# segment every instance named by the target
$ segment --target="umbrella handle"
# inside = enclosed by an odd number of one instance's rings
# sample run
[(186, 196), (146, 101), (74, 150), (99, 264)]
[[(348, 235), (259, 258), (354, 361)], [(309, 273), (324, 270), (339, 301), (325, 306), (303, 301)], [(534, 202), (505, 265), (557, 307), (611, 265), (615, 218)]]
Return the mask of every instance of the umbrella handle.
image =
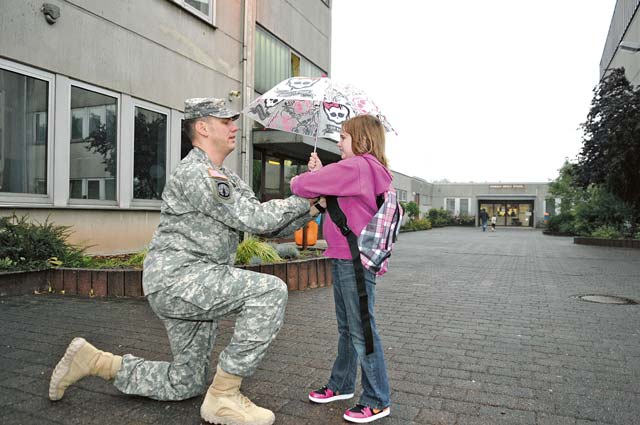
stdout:
[(316, 122), (317, 122), (315, 134), (314, 146), (313, 153), (316, 153), (317, 148), (317, 144), (320, 121), (319, 123), (319, 117), (320, 103), (318, 102), (315, 109), (316, 109)]

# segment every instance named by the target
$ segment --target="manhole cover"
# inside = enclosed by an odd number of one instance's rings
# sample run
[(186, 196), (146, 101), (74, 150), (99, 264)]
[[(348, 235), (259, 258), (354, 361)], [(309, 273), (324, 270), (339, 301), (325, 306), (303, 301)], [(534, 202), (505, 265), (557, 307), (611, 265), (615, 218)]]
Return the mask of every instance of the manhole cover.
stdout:
[(591, 295), (586, 295), (575, 297), (583, 301), (598, 303), (611, 304), (617, 304), (632, 305), (639, 304), (635, 300), (623, 297), (606, 295), (598, 295), (595, 294)]

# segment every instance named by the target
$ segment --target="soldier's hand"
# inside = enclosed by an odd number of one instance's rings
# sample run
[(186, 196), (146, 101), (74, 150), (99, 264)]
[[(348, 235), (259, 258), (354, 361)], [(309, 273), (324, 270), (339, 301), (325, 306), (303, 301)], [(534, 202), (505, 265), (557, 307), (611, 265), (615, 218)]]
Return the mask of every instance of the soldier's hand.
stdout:
[(309, 199), (310, 205), (311, 203), (310, 210), (310, 214), (313, 218), (314, 217), (321, 213), (325, 211), (326, 207), (326, 200), (323, 196), (319, 198), (315, 198)]

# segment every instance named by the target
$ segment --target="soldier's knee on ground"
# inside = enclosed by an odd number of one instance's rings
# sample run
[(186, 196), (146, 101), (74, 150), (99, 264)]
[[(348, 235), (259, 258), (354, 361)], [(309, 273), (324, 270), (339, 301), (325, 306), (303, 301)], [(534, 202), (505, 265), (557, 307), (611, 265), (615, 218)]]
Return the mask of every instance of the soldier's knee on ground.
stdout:
[(207, 384), (208, 380), (207, 371), (196, 368), (189, 364), (172, 364), (168, 372), (169, 379), (176, 394), (178, 400), (182, 400), (201, 395), (207, 390), (208, 386)]

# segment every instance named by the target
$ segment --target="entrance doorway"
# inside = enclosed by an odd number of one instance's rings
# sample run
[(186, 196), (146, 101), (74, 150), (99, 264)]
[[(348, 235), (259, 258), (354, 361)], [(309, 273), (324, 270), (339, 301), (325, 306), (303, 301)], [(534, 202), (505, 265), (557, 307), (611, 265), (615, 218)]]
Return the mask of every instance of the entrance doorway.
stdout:
[(512, 200), (482, 200), (478, 202), (478, 211), (484, 209), (490, 217), (496, 216), (496, 226), (519, 227), (534, 227), (534, 201)]
[(274, 199), (282, 199), (291, 195), (290, 186), (290, 182), (293, 177), (307, 170), (307, 162), (286, 156), (283, 154), (269, 153), (258, 150), (254, 150), (253, 163), (253, 178), (252, 187), (257, 198), (262, 202)]

